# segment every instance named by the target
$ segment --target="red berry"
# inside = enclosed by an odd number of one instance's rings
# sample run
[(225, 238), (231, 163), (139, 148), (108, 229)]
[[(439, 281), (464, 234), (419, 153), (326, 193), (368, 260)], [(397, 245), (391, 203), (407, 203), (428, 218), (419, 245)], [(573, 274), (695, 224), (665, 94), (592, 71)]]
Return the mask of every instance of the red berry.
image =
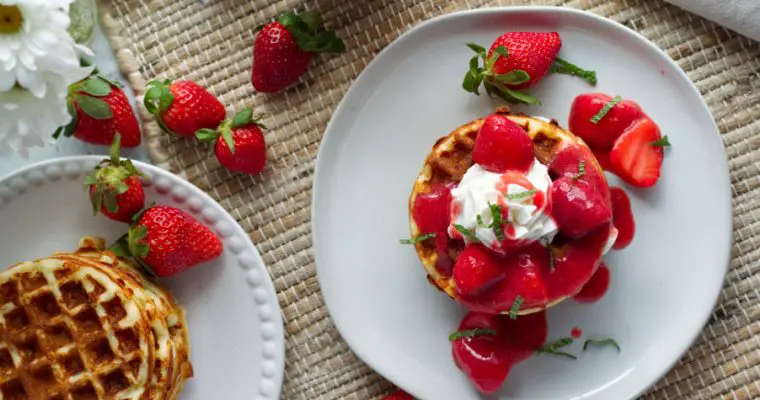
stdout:
[(552, 300), (574, 295), (586, 284), (596, 270), (602, 258), (602, 252), (609, 237), (611, 226), (605, 225), (585, 237), (570, 241), (556, 248), (552, 248), (552, 263), (553, 267), (545, 276), (545, 280), (549, 294)]
[(578, 238), (588, 234), (611, 220), (612, 212), (609, 200), (604, 197), (604, 193), (585, 180), (577, 179), (567, 176), (563, 176), (552, 183), (552, 215), (560, 231), (571, 238)]
[[(609, 190), (606, 179), (603, 172), (597, 169), (593, 161), (594, 156), (587, 147), (577, 144), (572, 144), (563, 147), (559, 151), (555, 153), (548, 167), (552, 175), (557, 178), (564, 176), (578, 180), (587, 182), (592, 187), (601, 193), (605, 202), (609, 202)], [(583, 168), (580, 167), (582, 161), (583, 163)]]
[(493, 114), (487, 117), (479, 130), (472, 155), (473, 161), (490, 171), (502, 173), (511, 170), (527, 172), (534, 161), (534, 152), (532, 140), (524, 129), (503, 115)]
[(628, 183), (634, 186), (643, 188), (655, 185), (659, 178), (663, 159), (663, 148), (652, 144), (662, 138), (659, 129), (655, 123), (649, 118), (642, 118), (629, 127), (616, 141), (610, 153), (610, 163), (615, 173)]
[[(54, 136), (58, 137), (62, 132), (65, 136), (73, 136), (85, 142), (100, 145), (108, 145), (112, 144), (117, 133), (121, 136), (121, 146), (125, 148), (137, 147), (141, 142), (140, 128), (128, 99), (120, 87), (100, 76), (94, 75), (72, 85), (68, 97), (68, 103), (76, 113), (75, 117), (68, 126), (57, 131)], [(93, 85), (98, 89), (92, 89)]]
[(132, 255), (152, 269), (155, 274), (160, 277), (172, 276), (189, 268), (217, 257), (221, 254), (223, 247), (221, 240), (208, 228), (203, 225), (188, 214), (174, 207), (162, 206), (154, 206), (145, 211), (129, 232), (129, 249)]
[(493, 72), (497, 74), (504, 74), (511, 71), (520, 70), (527, 72), (530, 78), (527, 82), (508, 86), (513, 89), (519, 89), (537, 85), (548, 72), (562, 45), (560, 35), (556, 32), (508, 32), (497, 38), (489, 50), (489, 58), (493, 55), (494, 50), (503, 45), (508, 53), (508, 57), (500, 57), (494, 65)]
[(630, 126), (636, 121), (646, 116), (637, 103), (629, 100), (623, 100), (614, 105), (598, 123), (592, 123), (592, 118), (608, 103), (614, 99), (610, 95), (599, 93), (580, 94), (573, 102), (569, 118), (569, 128), (571, 132), (580, 137), (596, 152), (606, 152), (610, 150), (618, 137)]
[(117, 133), (110, 150), (110, 158), (103, 161), (95, 167), (93, 171), (85, 180), (94, 213), (100, 212), (112, 220), (123, 222), (131, 222), (133, 216), (145, 207), (145, 195), (141, 178), (148, 178), (134, 166), (130, 160), (122, 160), (119, 155), (120, 143), (120, 137)]
[(465, 337), (457, 339), (452, 342), (452, 354), (456, 365), (465, 373), (477, 390), (483, 393), (491, 393), (498, 389), (506, 378), (513, 365), (512, 354), (503, 338), (499, 334), (501, 330), (499, 316), (471, 312), (467, 314), (460, 324), (458, 331), (477, 329), (491, 329), (497, 331), (497, 335), (484, 335), (472, 337)]
[(266, 144), (259, 119), (253, 119), (252, 109), (247, 108), (240, 112), (231, 120), (223, 122), (216, 131), (205, 129), (199, 130), (196, 134), (199, 140), (214, 141), (214, 154), (221, 165), (232, 171), (249, 174), (257, 174), (264, 170), (266, 163)]
[(225, 118), (226, 112), (223, 104), (203, 87), (191, 81), (180, 81), (172, 82), (168, 81), (152, 81), (148, 84), (149, 88), (144, 99), (145, 106), (151, 113), (158, 116), (163, 128), (178, 135), (188, 137), (192, 136), (199, 130), (204, 128), (215, 130)]
[(412, 396), (402, 390), (399, 389), (393, 392), (394, 393), (389, 394), (382, 398), (382, 400), (416, 400)]
[(506, 270), (502, 264), (502, 260), (484, 246), (479, 244), (470, 244), (465, 247), (456, 262), (453, 275), (456, 286), (457, 295), (461, 297), (468, 297), (473, 296), (489, 288), (493, 285), (505, 275)]

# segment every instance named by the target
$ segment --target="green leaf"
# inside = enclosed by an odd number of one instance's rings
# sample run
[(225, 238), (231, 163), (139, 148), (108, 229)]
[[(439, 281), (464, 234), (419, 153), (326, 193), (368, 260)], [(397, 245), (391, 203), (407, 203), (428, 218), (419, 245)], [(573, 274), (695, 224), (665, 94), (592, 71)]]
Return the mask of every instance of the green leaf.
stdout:
[(94, 76), (85, 80), (82, 90), (88, 94), (93, 96), (100, 97), (107, 96), (111, 91), (111, 85), (106, 81), (102, 79), (98, 76)]
[(510, 319), (515, 320), (517, 319), (518, 315), (518, 313), (524, 301), (524, 300), (523, 296), (517, 295), (509, 311), (509, 315)]
[(148, 180), (149, 178), (144, 172), (134, 166), (132, 160), (127, 159), (122, 162), (123, 166), (132, 174), (140, 177), (141, 178)]
[(523, 199), (532, 197), (536, 192), (537, 194), (537, 189), (532, 189), (530, 190), (524, 191), (519, 193), (511, 194), (505, 194), (505, 198), (509, 200), (521, 200)]
[(129, 258), (133, 255), (129, 252), (128, 239), (128, 234), (124, 234), (111, 245), (106, 249), (113, 252), (116, 256), (124, 258)]
[(103, 196), (104, 203), (106, 210), (112, 213), (114, 213), (118, 211), (118, 206), (116, 197), (112, 192), (108, 191), (106, 191)]
[(231, 129), (225, 127), (221, 129), (221, 134), (222, 138), (227, 145), (233, 155), (235, 152), (235, 145), (234, 140)]
[(314, 10), (310, 10), (304, 12), (299, 15), (302, 23), (306, 25), (306, 26), (312, 33), (317, 31), (320, 26), (322, 22), (321, 16), (318, 11)]
[(174, 100), (174, 95), (170, 90), (169, 86), (164, 86), (162, 89), (160, 98), (159, 103), (159, 108), (160, 112), (165, 112), (171, 105)]
[(87, 175), (85, 178), (84, 182), (85, 188), (89, 188), (89, 186), (95, 185), (97, 181), (97, 179), (92, 175)]
[(462, 225), (458, 224), (453, 224), (454, 228), (460, 233), (474, 242), (479, 242), (479, 240), (476, 236), (475, 233)]
[(490, 71), (498, 60), (502, 56), (506, 58), (509, 54), (505, 46), (500, 46), (495, 48), (488, 59), (487, 62), (486, 70)]
[[(121, 194), (122, 194), (129, 190), (129, 186), (123, 181), (119, 180), (114, 180), (111, 184), (116, 193)], [(113, 191), (107, 191), (110, 193)]]
[(414, 237), (410, 239), (400, 239), (399, 242), (401, 244), (416, 244), (425, 240), (430, 239), (436, 237), (436, 233), (427, 233), (429, 234), (425, 234)]
[(465, 91), (477, 94), (479, 94), (477, 88), (475, 84), (477, 78), (475, 77), (468, 71), (465, 76), (462, 85), (462, 87)]
[(609, 111), (617, 104), (622, 100), (622, 96), (616, 96), (612, 100), (608, 102), (601, 108), (599, 112), (592, 117), (590, 121), (595, 124), (598, 124), (604, 116), (606, 116)]
[(83, 112), (94, 119), (103, 120), (112, 118), (113, 114), (110, 108), (106, 102), (100, 99), (83, 95), (77, 95), (76, 100)]
[[(159, 113), (161, 91), (160, 87), (156, 86), (151, 86), (149, 90), (145, 94), (143, 102), (145, 106), (149, 113), (155, 115)], [(150, 83), (156, 82), (155, 80)]]
[(120, 165), (120, 156), (121, 138), (120, 134), (117, 133), (114, 137), (113, 141), (110, 147), (109, 152), (110, 162), (114, 165)]
[(510, 89), (500, 84), (496, 84), (498, 85), (493, 85), (497, 88), (504, 99), (511, 102), (519, 102), (532, 105), (537, 105), (541, 104), (540, 100), (528, 94), (515, 90)]
[(494, 78), (499, 82), (504, 84), (515, 85), (521, 84), (526, 82), (530, 80), (530, 76), (525, 70), (515, 69), (505, 74), (497, 75)]
[(253, 111), (251, 107), (246, 107), (235, 115), (232, 120), (232, 128), (238, 128), (243, 126), (248, 125), (252, 122)]
[(592, 85), (596, 85), (597, 82), (596, 71), (586, 70), (581, 68), (561, 58), (557, 57), (553, 62), (550, 68), (549, 72), (563, 74), (580, 77)]
[(467, 337), (488, 336), (497, 336), (497, 331), (493, 329), (487, 328), (474, 328), (476, 329), (464, 330), (455, 332), (449, 335), (449, 341), (453, 341), (458, 339)]
[(590, 338), (585, 341), (583, 347), (583, 351), (586, 351), (589, 345), (602, 346), (611, 346), (617, 349), (618, 352), (622, 351), (619, 345), (614, 339), (610, 338), (600, 339)]
[(469, 65), (469, 72), (472, 73), (478, 73), (479, 71), (479, 61), (480, 59), (478, 55), (474, 55), (470, 60)]
[(143, 242), (147, 235), (147, 228), (143, 225), (137, 225), (129, 229), (128, 234), (128, 247), (131, 254), (136, 257), (144, 258), (148, 256), (150, 250), (148, 245)]
[(578, 165), (578, 171), (576, 175), (571, 178), (573, 179), (571, 180), (576, 181), (582, 177), (585, 173), (585, 162), (582, 160), (581, 160)]
[(103, 202), (103, 193), (96, 188), (95, 192), (94, 193), (92, 197), (91, 195), (91, 203), (93, 211), (93, 215), (97, 215), (97, 213), (101, 210)]
[(489, 227), (492, 228), (497, 239), (501, 242), (505, 240), (505, 235), (503, 231), (502, 223), (502, 210), (501, 205), (488, 203), (492, 217), (492, 222)]
[(577, 359), (576, 356), (566, 352), (561, 351), (557, 350), (573, 343), (573, 338), (565, 337), (551, 343), (549, 343), (543, 346), (536, 351), (539, 354), (549, 354), (554, 355), (561, 356), (573, 359)]
[(475, 52), (479, 54), (484, 55), (486, 54), (486, 49), (483, 47), (477, 44), (473, 43), (467, 43), (466, 46)]
[(209, 141), (216, 140), (216, 139), (219, 135), (220, 134), (216, 131), (211, 129), (206, 128), (202, 128), (195, 132), (195, 134), (196, 138), (202, 141)]
[(650, 143), (652, 146), (657, 147), (671, 147), (671, 142), (670, 144), (667, 134), (659, 139)]
[(54, 139), (58, 139), (64, 131), (66, 127), (62, 126), (60, 127), (58, 127), (54, 132), (52, 136)]

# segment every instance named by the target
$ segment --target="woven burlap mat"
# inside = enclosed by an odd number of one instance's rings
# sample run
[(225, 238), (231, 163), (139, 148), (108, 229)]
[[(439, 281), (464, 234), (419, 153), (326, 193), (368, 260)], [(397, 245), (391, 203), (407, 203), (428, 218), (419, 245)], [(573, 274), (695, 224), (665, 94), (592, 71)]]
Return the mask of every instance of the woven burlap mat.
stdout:
[[(648, 393), (647, 398), (736, 398), (741, 399), (760, 398), (760, 294), (756, 288), (760, 282), (760, 62), (760, 45), (659, 0), (511, 1), (453, 0), (368, 0), (364, 1), (318, 0), (307, 2), (292, 0), (175, 0), (115, 0), (101, 3), (103, 22), (123, 71), (138, 95), (144, 92), (146, 82), (155, 78), (192, 79), (211, 89), (231, 110), (254, 104), (257, 112), (266, 114), (269, 168), (257, 178), (227, 172), (210, 156), (208, 149), (192, 141), (164, 134), (141, 108), (153, 162), (187, 178), (217, 199), (249, 233), (268, 266), (282, 306), (287, 340), (283, 399), (377, 398), (392, 387), (353, 355), (332, 324), (319, 290), (311, 247), (310, 208), (313, 173), (319, 142), (332, 112), (352, 82), (375, 55), (400, 34), (418, 22), (445, 13), (484, 6), (537, 4), (573, 7), (602, 15), (636, 30), (658, 45), (684, 69), (709, 104), (723, 137), (729, 159), (733, 187), (735, 236), (733, 256), (719, 305), (696, 343), (678, 365)], [(256, 26), (282, 12), (307, 8), (320, 10), (331, 28), (347, 39), (348, 53), (318, 58), (299, 84), (280, 94), (255, 97), (250, 83), (251, 45)]]

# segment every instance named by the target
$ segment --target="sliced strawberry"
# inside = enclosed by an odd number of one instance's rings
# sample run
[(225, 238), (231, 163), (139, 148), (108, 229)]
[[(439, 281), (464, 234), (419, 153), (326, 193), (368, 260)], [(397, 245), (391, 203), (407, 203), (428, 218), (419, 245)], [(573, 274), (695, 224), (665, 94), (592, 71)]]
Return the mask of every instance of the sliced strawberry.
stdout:
[(453, 274), (456, 285), (457, 295), (465, 297), (473, 296), (489, 288), (504, 276), (505, 270), (501, 264), (501, 260), (494, 254), (484, 246), (479, 244), (471, 244), (466, 246), (464, 250), (460, 255), (455, 265)]
[(604, 192), (599, 190), (599, 186), (595, 186), (586, 181), (568, 176), (563, 176), (552, 183), (552, 215), (560, 231), (571, 238), (578, 238), (586, 235), (611, 220), (612, 214), (610, 203), (604, 196)]
[(569, 118), (569, 128), (571, 132), (580, 137), (595, 151), (602, 152), (610, 151), (615, 141), (629, 126), (639, 119), (646, 116), (637, 103), (629, 100), (623, 100), (614, 105), (597, 123), (592, 122), (592, 118), (608, 103), (614, 99), (610, 95), (599, 93), (590, 93), (577, 96), (573, 102)]
[(613, 224), (618, 231), (618, 235), (613, 247), (615, 249), (622, 249), (628, 246), (633, 240), (635, 232), (635, 223), (631, 207), (630, 200), (627, 194), (620, 188), (610, 188), (611, 194), (611, 201), (613, 213)]
[(576, 294), (588, 281), (596, 270), (601, 260), (602, 253), (612, 227), (608, 224), (599, 228), (594, 232), (582, 238), (570, 241), (558, 247), (549, 247), (552, 259), (552, 267), (545, 276), (549, 297), (553, 300)]
[(610, 271), (604, 262), (602, 262), (590, 279), (583, 287), (573, 298), (576, 302), (583, 303), (592, 303), (601, 299), (607, 291), (610, 281)]
[(533, 143), (526, 131), (503, 115), (493, 114), (488, 116), (479, 130), (472, 156), (473, 161), (490, 171), (502, 173), (511, 170), (527, 172), (532, 164), (534, 159)]
[(507, 347), (504, 339), (500, 334), (500, 316), (477, 313), (468, 313), (461, 322), (458, 331), (463, 331), (477, 329), (488, 329), (496, 331), (497, 335), (482, 335), (470, 337), (463, 337), (452, 341), (452, 353), (455, 363), (466, 375), (478, 391), (485, 393), (490, 393), (498, 389), (502, 384), (514, 363), (512, 359), (512, 354)]
[(543, 307), (548, 301), (547, 290), (542, 276), (543, 272), (549, 269), (549, 258), (545, 248), (536, 242), (521, 249), (513, 255), (503, 259), (502, 268), (506, 271), (503, 279), (499, 281), (490, 289), (478, 295), (460, 299), (470, 310), (489, 313), (508, 313), (519, 296), (522, 300), (520, 309), (527, 309), (537, 307)]
[(643, 118), (632, 125), (615, 143), (610, 153), (610, 163), (615, 173), (628, 183), (634, 186), (643, 188), (654, 186), (659, 178), (663, 159), (663, 148), (651, 144), (661, 138), (660, 130), (651, 119)]

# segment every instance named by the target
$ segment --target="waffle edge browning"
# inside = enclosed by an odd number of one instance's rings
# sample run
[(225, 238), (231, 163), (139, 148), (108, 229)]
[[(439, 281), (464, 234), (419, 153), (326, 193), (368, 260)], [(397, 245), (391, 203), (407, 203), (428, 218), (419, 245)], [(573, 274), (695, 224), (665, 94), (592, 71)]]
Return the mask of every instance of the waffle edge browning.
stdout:
[[(459, 183), (467, 169), (473, 165), (472, 154), (478, 132), (486, 117), (484, 117), (463, 124), (447, 135), (437, 140), (425, 161), (421, 171), (415, 181), (409, 200), (409, 216), (411, 237), (416, 237), (422, 234), (411, 216), (416, 195), (430, 192), (430, 186), (437, 183)], [(512, 113), (507, 106), (497, 107), (495, 113), (504, 115), (524, 129), (533, 141), (535, 158), (545, 166), (559, 150), (570, 144), (579, 144), (587, 147), (583, 140), (560, 127), (556, 120), (546, 121), (520, 113)], [(429, 282), (455, 300), (455, 285), (453, 277), (442, 274), (436, 267), (438, 255), (431, 241), (423, 241), (415, 244), (416, 252), (426, 271)], [(522, 309), (517, 313), (523, 315), (532, 313), (554, 306), (566, 298), (560, 298), (549, 303), (543, 308)], [(459, 251), (451, 249), (448, 254), (455, 263), (459, 255)], [(593, 168), (602, 171), (597, 159), (593, 159)], [(556, 252), (561, 249), (551, 249)]]
[(129, 263), (104, 250), (103, 239), (84, 237), (77, 252), (55, 254), (46, 258), (12, 265), (0, 275), (0, 398), (42, 400), (136, 399), (177, 400), (185, 380), (192, 376), (187, 329), (184, 312), (176, 303), (170, 293), (147, 280)]

